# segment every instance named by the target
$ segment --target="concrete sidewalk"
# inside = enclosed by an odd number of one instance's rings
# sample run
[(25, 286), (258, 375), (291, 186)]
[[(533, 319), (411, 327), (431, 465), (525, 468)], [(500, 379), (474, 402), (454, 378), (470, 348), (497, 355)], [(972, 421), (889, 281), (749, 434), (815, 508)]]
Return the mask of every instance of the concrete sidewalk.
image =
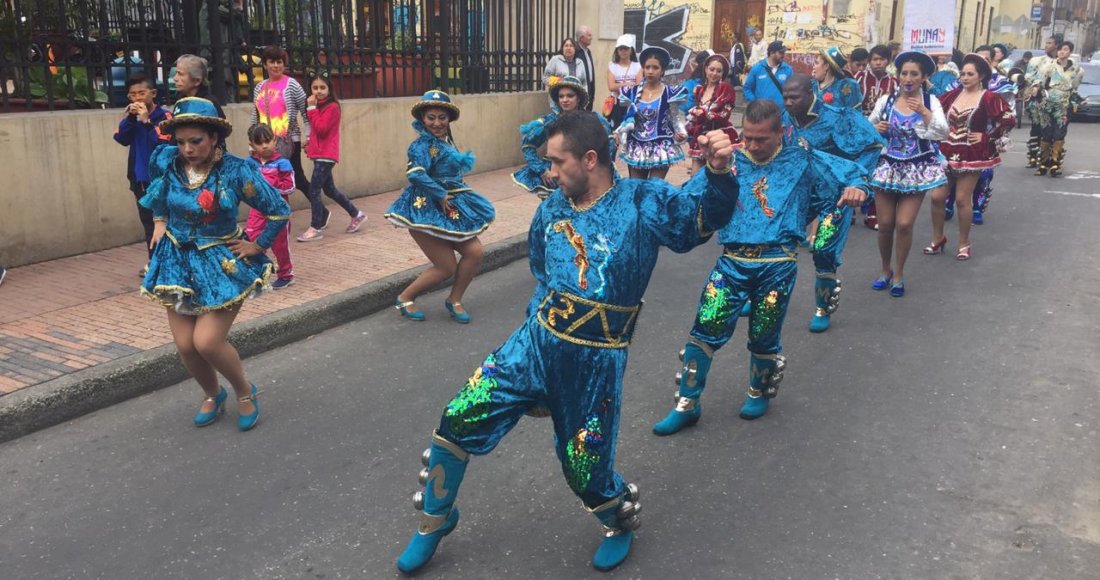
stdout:
[[(12, 269), (0, 290), (0, 442), (185, 379), (162, 308), (138, 294), (139, 272), (147, 259), (142, 243)], [(343, 234), (348, 219), (338, 207), (323, 241), (291, 244), (296, 282), (285, 289), (245, 302), (230, 338), (246, 356), (308, 336), (391, 305), (396, 294), (428, 262), (404, 230), (393, 227), (381, 215), (400, 191), (353, 200), (370, 218), (357, 234)], [(526, 232), (539, 199), (511, 184), (510, 168), (471, 176), (467, 182), (494, 203), (498, 218), (482, 238), (488, 249), (484, 269), (492, 269), (525, 256)], [(297, 211), (292, 218), (293, 236), (308, 228), (309, 211)], [(441, 308), (425, 304), (429, 316), (440, 323), (446, 317)], [(476, 316), (478, 305), (469, 305)]]

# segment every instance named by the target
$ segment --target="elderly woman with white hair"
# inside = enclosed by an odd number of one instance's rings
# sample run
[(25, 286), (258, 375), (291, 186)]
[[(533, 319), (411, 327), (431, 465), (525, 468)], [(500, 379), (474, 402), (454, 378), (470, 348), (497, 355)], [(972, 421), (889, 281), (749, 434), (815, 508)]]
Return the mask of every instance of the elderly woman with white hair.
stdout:
[(174, 80), (177, 99), (196, 97), (206, 99), (213, 104), (220, 118), (225, 119), (225, 115), (220, 105), (211, 93), (209, 85), (209, 65), (207, 59), (191, 54), (185, 54), (176, 59)]

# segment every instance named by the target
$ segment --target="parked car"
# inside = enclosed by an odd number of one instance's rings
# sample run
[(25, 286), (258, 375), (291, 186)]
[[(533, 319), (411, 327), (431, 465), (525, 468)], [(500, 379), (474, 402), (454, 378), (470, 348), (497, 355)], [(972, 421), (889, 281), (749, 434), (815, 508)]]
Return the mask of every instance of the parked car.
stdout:
[(1081, 99), (1075, 111), (1070, 114), (1071, 121), (1100, 121), (1100, 64), (1093, 63), (1082, 65), (1083, 75), (1082, 82), (1077, 92)]

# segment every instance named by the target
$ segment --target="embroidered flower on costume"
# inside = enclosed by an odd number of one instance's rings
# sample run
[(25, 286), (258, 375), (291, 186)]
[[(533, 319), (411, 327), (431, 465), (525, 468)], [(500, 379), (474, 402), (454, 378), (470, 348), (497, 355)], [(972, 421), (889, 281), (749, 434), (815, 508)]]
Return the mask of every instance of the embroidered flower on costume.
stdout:
[(460, 214), (457, 209), (451, 208), (448, 213), (449, 218), (453, 220), (457, 220), (460, 218)]
[(415, 199), (413, 204), (416, 209), (422, 209), (427, 203), (427, 199), (423, 196), (417, 196)]
[(199, 220), (203, 223), (211, 223), (215, 218), (214, 212), (216, 205), (214, 193), (208, 189), (203, 189), (198, 198), (198, 203), (206, 215)]
[(827, 104), (832, 105), (835, 99), (832, 93), (828, 92), (827, 92), (823, 94), (823, 101)]
[(221, 261), (221, 266), (224, 271), (228, 274), (232, 275), (237, 273), (236, 259), (223, 258)]
[(243, 187), (243, 193), (246, 198), (252, 198), (256, 193), (255, 185), (252, 181), (248, 181)]

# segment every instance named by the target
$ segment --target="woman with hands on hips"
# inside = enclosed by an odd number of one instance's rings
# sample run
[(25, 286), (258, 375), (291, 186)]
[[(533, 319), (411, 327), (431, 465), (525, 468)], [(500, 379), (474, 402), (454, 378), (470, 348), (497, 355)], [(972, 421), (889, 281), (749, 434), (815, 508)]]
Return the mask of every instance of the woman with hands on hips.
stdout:
[[(154, 215), (153, 252), (140, 293), (166, 307), (169, 325), (182, 362), (207, 395), (193, 421), (198, 428), (214, 423), (222, 411), (229, 393), (217, 382), (219, 373), (230, 382), (238, 401), (238, 428), (244, 432), (254, 428), (259, 418), (256, 387), (247, 380), (237, 351), (226, 338), (243, 301), (264, 291), (274, 276), (275, 267), (264, 254), (289, 219), (290, 207), (249, 161), (227, 153), (219, 146), (232, 131), (231, 123), (218, 117), (214, 104), (205, 99), (190, 97), (178, 100), (173, 109), (173, 117), (159, 125), (161, 131), (172, 136), (172, 144), (157, 148), (150, 163), (151, 183), (140, 203)], [(265, 214), (268, 223), (255, 240), (248, 240), (236, 221), (241, 201)]]

